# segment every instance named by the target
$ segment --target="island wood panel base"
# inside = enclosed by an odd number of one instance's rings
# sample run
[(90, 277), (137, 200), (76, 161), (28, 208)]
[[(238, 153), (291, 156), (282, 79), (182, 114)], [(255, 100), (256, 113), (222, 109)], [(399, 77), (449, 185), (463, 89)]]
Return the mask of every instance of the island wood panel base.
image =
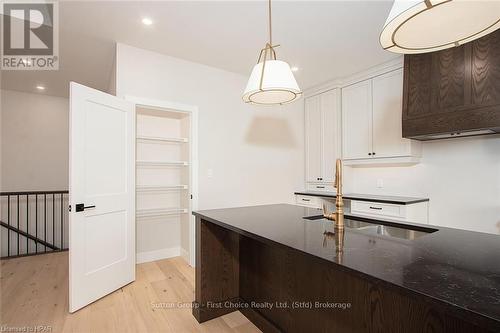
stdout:
[(245, 316), (264, 332), (490, 332), (495, 332), (495, 327), (489, 325), (487, 320), (482, 321), (449, 308), (429, 298), (347, 269), (327, 261), (278, 244), (254, 239), (197, 217), (196, 252), (196, 281), (193, 314), (200, 323), (239, 309)]
[(193, 303), (193, 314), (200, 323), (237, 310), (239, 308), (232, 306), (226, 306), (225, 302), (232, 302), (229, 304), (237, 304), (239, 301), (239, 235), (209, 222), (204, 221), (197, 217), (196, 220), (196, 228), (195, 289), (195, 300)]

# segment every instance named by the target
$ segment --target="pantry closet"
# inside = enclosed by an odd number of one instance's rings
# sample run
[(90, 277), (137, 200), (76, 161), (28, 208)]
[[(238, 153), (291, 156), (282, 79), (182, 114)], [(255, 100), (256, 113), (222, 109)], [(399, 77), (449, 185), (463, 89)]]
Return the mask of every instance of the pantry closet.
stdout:
[(193, 137), (192, 133), (193, 121), (193, 113), (175, 109), (154, 107), (137, 104), (136, 109), (136, 241), (137, 263), (144, 262), (182, 255), (190, 263), (192, 255), (190, 255), (193, 240), (190, 236), (194, 229), (194, 223), (192, 219), (192, 175)]

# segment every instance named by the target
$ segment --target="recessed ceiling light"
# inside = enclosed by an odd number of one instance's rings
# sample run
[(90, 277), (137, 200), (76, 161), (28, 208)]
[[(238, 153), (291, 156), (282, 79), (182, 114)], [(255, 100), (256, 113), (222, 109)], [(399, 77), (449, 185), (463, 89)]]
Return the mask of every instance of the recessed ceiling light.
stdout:
[(152, 19), (148, 18), (143, 18), (142, 21), (143, 24), (148, 26), (153, 24), (153, 23)]
[(294, 67), (291, 67), (291, 70), (294, 72), (298, 71), (300, 69), (296, 66), (292, 66)]
[(41, 85), (37, 85), (36, 88), (37, 89), (41, 91), (45, 90), (45, 87)]

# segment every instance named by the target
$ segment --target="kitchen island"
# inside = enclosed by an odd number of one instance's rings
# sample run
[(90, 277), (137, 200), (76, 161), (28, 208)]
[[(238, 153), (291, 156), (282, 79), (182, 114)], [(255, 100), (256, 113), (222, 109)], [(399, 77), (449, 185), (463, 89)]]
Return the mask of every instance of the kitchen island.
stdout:
[(281, 204), (204, 211), (196, 212), (196, 280), (193, 314), (200, 323), (238, 309), (264, 332), (379, 332), (500, 332), (500, 236), (433, 226), (412, 224), (400, 225), (395, 223), (365, 219), (346, 215), (344, 232), (336, 231), (331, 221), (320, 218), (320, 210), (297, 206)]

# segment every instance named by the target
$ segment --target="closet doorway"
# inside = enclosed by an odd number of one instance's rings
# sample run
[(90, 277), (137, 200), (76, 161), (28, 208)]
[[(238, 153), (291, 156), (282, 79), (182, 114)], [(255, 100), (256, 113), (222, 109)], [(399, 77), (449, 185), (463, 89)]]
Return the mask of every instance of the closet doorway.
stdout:
[(126, 97), (125, 99), (135, 103), (136, 137), (136, 243), (137, 263), (152, 261), (181, 255), (190, 265), (194, 266), (194, 237), (195, 225), (192, 211), (197, 209), (197, 107), (162, 101), (147, 100), (138, 98)]

